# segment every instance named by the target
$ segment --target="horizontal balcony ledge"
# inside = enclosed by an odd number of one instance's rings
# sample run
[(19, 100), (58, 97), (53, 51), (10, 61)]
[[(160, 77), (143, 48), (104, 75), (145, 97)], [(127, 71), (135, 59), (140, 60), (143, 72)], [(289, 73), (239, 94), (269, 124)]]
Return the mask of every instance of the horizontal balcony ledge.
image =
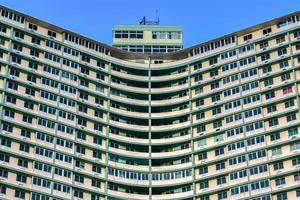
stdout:
[(156, 106), (167, 105), (180, 103), (186, 101), (190, 100), (189, 99), (189, 96), (186, 96), (182, 97), (170, 99), (160, 100), (152, 100), (151, 102), (151, 106)]
[(110, 124), (118, 127), (122, 129), (126, 129), (140, 131), (149, 131), (149, 126), (144, 126), (138, 125), (128, 124), (124, 123), (111, 120), (110, 119)]
[(142, 81), (148, 82), (149, 80), (148, 75), (146, 76), (135, 75), (126, 73), (124, 73), (112, 70), (111, 73), (113, 75), (123, 78), (133, 80), (131, 79)]
[(187, 162), (189, 163), (178, 164), (174, 165), (162, 166), (152, 166), (151, 168), (153, 172), (158, 172), (173, 171), (181, 170), (187, 168), (192, 167), (192, 162)]
[(149, 101), (148, 100), (144, 100), (134, 99), (118, 96), (111, 94), (110, 97), (110, 99), (114, 100), (118, 102), (123, 102), (130, 105), (134, 105), (147, 106), (149, 105)]
[(188, 182), (191, 182), (192, 180), (192, 176), (189, 176), (187, 177), (175, 179), (165, 180), (152, 180), (152, 186), (158, 187), (169, 186), (179, 184), (184, 184)]
[[(145, 200), (149, 199), (149, 195), (134, 194), (121, 192), (117, 191), (109, 190), (108, 188), (108, 195), (111, 196), (116, 197), (120, 199), (124, 199), (129, 200), (127, 199), (134, 200)], [(183, 192), (171, 194), (153, 195), (151, 195), (152, 199), (155, 200), (164, 200), (175, 199), (192, 198), (193, 196), (193, 191), (186, 191), (188, 192)]]
[(153, 153), (152, 151), (151, 156), (153, 158), (160, 159), (170, 157), (174, 157), (183, 155), (187, 154), (192, 153), (191, 148), (189, 148), (187, 149), (174, 151), (168, 152), (163, 152)]
[(188, 74), (187, 70), (186, 72), (175, 74), (160, 76), (151, 76), (151, 81), (155, 82), (157, 81), (162, 82), (162, 80), (164, 81), (168, 80), (181, 78), (187, 76)]
[(147, 152), (143, 152), (129, 151), (121, 149), (113, 148), (114, 147), (109, 147), (109, 151), (112, 153), (114, 153), (125, 156), (125, 157), (140, 158), (144, 158), (149, 159), (149, 153)]
[(135, 143), (140, 144), (149, 145), (149, 139), (144, 139), (129, 137), (124, 136), (115, 134), (110, 133), (112, 134), (109, 134), (109, 138), (118, 140), (119, 141), (131, 143)]
[(185, 109), (179, 110), (176, 111), (166, 112), (155, 113), (151, 113), (151, 118), (160, 118), (173, 117), (179, 115), (189, 114), (189, 108)]
[(185, 141), (191, 139), (191, 135), (189, 134), (187, 135), (181, 136), (169, 138), (153, 139), (151, 139), (151, 144), (154, 145), (161, 145), (170, 143), (170, 144), (178, 142)]
[(156, 88), (151, 88), (151, 93), (159, 93), (157, 94), (162, 93), (167, 93), (174, 92), (174, 91), (187, 89), (189, 86), (189, 84), (183, 84), (181, 85), (174, 86), (170, 87)]
[(149, 113), (135, 112), (125, 110), (112, 107), (111, 106), (110, 111), (111, 111), (117, 114), (121, 114), (122, 116), (122, 114), (126, 116), (129, 116), (137, 118), (144, 117), (142, 118), (147, 118), (149, 117)]
[(119, 184), (134, 185), (143, 187), (147, 186), (148, 188), (149, 184), (149, 180), (142, 180), (132, 179), (121, 177), (110, 175), (108, 175), (108, 180), (110, 181), (117, 182)]
[(186, 122), (180, 123), (167, 125), (155, 126), (151, 126), (151, 131), (155, 132), (156, 131), (167, 131), (175, 129), (179, 129), (181, 128), (188, 127), (190, 125), (190, 121), (188, 121)]
[(111, 85), (113, 87), (121, 90), (122, 91), (129, 91), (135, 93), (143, 93), (147, 94), (149, 92), (149, 88), (146, 88), (136, 87), (124, 85), (112, 82)]
[(149, 166), (143, 165), (131, 165), (123, 163), (113, 162), (114, 161), (109, 161), (108, 163), (109, 167), (121, 169), (127, 170), (131, 170), (145, 172), (149, 172)]

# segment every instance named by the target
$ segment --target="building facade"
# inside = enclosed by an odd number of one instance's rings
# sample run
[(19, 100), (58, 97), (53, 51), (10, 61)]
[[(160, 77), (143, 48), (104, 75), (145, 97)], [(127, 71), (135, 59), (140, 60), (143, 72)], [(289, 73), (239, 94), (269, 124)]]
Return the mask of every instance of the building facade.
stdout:
[(300, 148), (299, 123), (300, 11), (176, 52), (163, 54), (140, 54), (123, 51), (2, 6), (0, 10), (0, 145), (0, 199), (60, 200), (139, 199), (159, 200), (166, 199), (229, 200), (294, 200), (300, 198)]
[(133, 52), (149, 54), (156, 53), (160, 54), (161, 53), (168, 53), (177, 51), (182, 49), (183, 45), (182, 44), (182, 30), (180, 26), (165, 26), (157, 24), (151, 24), (143, 23), (145, 24), (133, 25), (113, 25), (113, 46), (121, 49), (126, 51)]

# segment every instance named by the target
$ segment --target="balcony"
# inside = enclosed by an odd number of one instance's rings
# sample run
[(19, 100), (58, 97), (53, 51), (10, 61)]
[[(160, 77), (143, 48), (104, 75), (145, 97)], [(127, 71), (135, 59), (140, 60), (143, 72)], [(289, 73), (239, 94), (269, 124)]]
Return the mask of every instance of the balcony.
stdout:
[(147, 94), (149, 90), (149, 88), (145, 88), (137, 87), (129, 86), (122, 84), (120, 84), (112, 82), (112, 84), (111, 82), (112, 87), (116, 88), (122, 91), (127, 91), (135, 93), (143, 93)]
[(129, 200), (127, 199), (134, 200), (147, 200), (149, 199), (149, 195), (135, 194), (122, 192), (110, 190), (108, 188), (108, 195), (119, 199), (124, 199)]
[(152, 100), (151, 102), (151, 106), (155, 106), (168, 105), (177, 104), (182, 102), (187, 101), (189, 100), (189, 96), (186, 96), (182, 97), (170, 99), (160, 100)]
[(149, 140), (147, 139), (136, 138), (123, 136), (121, 135), (113, 134), (109, 134), (109, 138), (114, 139), (118, 141), (126, 142), (130, 143), (134, 143), (147, 145), (149, 144)]
[(152, 166), (152, 171), (155, 172), (163, 172), (167, 171), (180, 170), (187, 168), (192, 167), (192, 162), (187, 162), (189, 163), (178, 164), (174, 165), (160, 166)]
[(108, 162), (110, 163), (108, 163), (110, 167), (115, 168), (123, 169), (126, 170), (130, 170), (128, 169), (135, 171), (143, 171), (148, 172), (149, 170), (149, 166), (147, 165), (132, 165), (121, 163), (110, 161)]
[(130, 151), (125, 150), (111, 147), (109, 147), (109, 151), (112, 153), (114, 153), (127, 157), (142, 158), (148, 159), (149, 158), (149, 154), (148, 152), (144, 152)]
[(151, 157), (154, 158), (159, 159), (171, 157), (178, 157), (186, 154), (190, 154), (191, 152), (191, 148), (186, 148), (188, 149), (181, 150), (177, 150), (169, 152), (159, 152), (151, 153)]
[(120, 122), (114, 121), (115, 120), (110, 120), (110, 124), (120, 128), (122, 129), (126, 129), (140, 131), (149, 131), (149, 126), (144, 126), (138, 125), (128, 124)]
[(176, 74), (175, 74), (160, 76), (153, 76), (151, 77), (151, 81), (160, 82), (163, 80), (164, 81), (175, 79), (183, 78), (184, 77), (188, 75), (188, 71), (185, 72)]
[(177, 116), (187, 114), (189, 113), (189, 108), (185, 109), (179, 110), (176, 111), (166, 112), (155, 113), (151, 113), (151, 118), (168, 118)]
[(121, 78), (125, 78), (131, 80), (145, 81), (147, 82), (149, 78), (147, 77), (149, 76), (142, 76), (136, 75), (125, 73), (120, 72), (113, 70), (112, 69), (111, 74)]
[(122, 102), (130, 105), (136, 105), (147, 106), (149, 105), (149, 101), (148, 100), (144, 100), (134, 99), (124, 97), (113, 95), (111, 93), (110, 97), (113, 101), (114, 100), (118, 102)]
[[(152, 196), (152, 200), (160, 200), (179, 199), (192, 198), (193, 196), (193, 191), (186, 191), (188, 192), (183, 192), (171, 194), (153, 195)], [(111, 196), (121, 199), (130, 199), (147, 200), (149, 199), (149, 195), (134, 194), (121, 192), (118, 191), (108, 190), (108, 195)]]
[(189, 85), (190, 84), (181, 84), (183, 85), (178, 85), (169, 87), (155, 88), (151, 88), (151, 93), (156, 94), (165, 93), (169, 93), (181, 90), (188, 89)]
[(146, 113), (138, 112), (134, 112), (121, 109), (116, 109), (118, 108), (111, 107), (110, 110), (111, 111), (114, 113), (119, 114), (126, 116), (128, 116), (137, 118), (144, 117), (142, 118), (147, 118), (149, 117), (149, 113), (148, 112)]
[(189, 176), (187, 177), (175, 179), (165, 180), (154, 180), (152, 181), (152, 185), (157, 187), (166, 186), (180, 184), (184, 184), (189, 182), (192, 181), (192, 176)]
[(166, 125), (156, 126), (151, 126), (151, 130), (154, 131), (163, 131), (174, 130), (186, 127), (190, 125), (190, 121), (188, 121), (184, 122), (175, 124)]
[(152, 144), (155, 145), (169, 144), (173, 144), (173, 143), (185, 141), (191, 139), (191, 137), (188, 133), (188, 135), (181, 136), (169, 138), (153, 139), (151, 141)]
[(119, 184), (132, 185), (137, 185), (142, 187), (145, 186), (143, 187), (148, 187), (149, 183), (149, 180), (141, 180), (133, 179), (129, 179), (122, 177), (115, 176), (111, 175), (108, 175), (108, 180), (111, 181), (115, 182)]

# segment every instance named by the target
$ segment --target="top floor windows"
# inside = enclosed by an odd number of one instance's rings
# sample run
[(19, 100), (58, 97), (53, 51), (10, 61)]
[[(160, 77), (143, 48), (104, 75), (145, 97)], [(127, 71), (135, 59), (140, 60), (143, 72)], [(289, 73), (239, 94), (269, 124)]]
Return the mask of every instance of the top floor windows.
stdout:
[(191, 56), (195, 56), (196, 55), (205, 53), (213, 50), (219, 48), (232, 44), (236, 42), (235, 36), (232, 36), (225, 38), (208, 44), (201, 46), (198, 48), (193, 49), (191, 53)]
[(4, 9), (1, 9), (0, 12), (1, 16), (17, 22), (24, 24), (25, 20), (25, 18), (21, 16), (14, 13), (8, 11)]
[(69, 33), (64, 33), (64, 38), (65, 40), (79, 45), (93, 50), (101, 53), (108, 54), (108, 50), (105, 48), (96, 43), (86, 40), (82, 38)]
[(295, 23), (300, 21), (300, 16), (296, 15), (297, 16), (293, 16), (283, 21), (280, 21), (277, 25), (278, 28), (281, 28), (288, 25)]
[(153, 31), (155, 32), (152, 32), (152, 39), (181, 39), (181, 32), (173, 32), (175, 31), (171, 32), (157, 31)]
[(139, 39), (143, 39), (143, 31), (115, 31), (114, 34), (114, 38), (124, 38)]

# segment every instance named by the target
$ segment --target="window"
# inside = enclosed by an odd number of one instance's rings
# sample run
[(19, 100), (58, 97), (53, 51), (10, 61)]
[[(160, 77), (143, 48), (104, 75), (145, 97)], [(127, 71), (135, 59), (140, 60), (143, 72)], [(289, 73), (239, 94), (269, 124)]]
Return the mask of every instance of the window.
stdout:
[(272, 28), (270, 27), (266, 29), (263, 29), (263, 35), (266, 35), (272, 32)]
[(276, 38), (276, 43), (278, 44), (284, 42), (285, 42), (285, 36), (281, 36), (281, 37)]
[(272, 105), (267, 107), (267, 112), (269, 113), (277, 111), (277, 109), (276, 105)]
[(204, 153), (200, 153), (198, 156), (199, 161), (200, 160), (204, 160), (207, 159), (207, 152), (202, 152)]
[(281, 139), (280, 138), (280, 134), (281, 133), (277, 132), (270, 135), (270, 140), (273, 141)]
[(269, 65), (264, 67), (263, 68), (263, 73), (265, 73), (263, 74), (268, 73), (272, 71), (272, 67)]
[(33, 44), (40, 45), (40, 39), (34, 37), (33, 36), (31, 41)]
[(292, 86), (288, 86), (290, 87), (286, 87), (282, 89), (284, 95), (287, 94), (294, 92), (293, 91)]
[(294, 175), (294, 180), (295, 182), (299, 182), (300, 180), (300, 173), (298, 173)]
[(22, 151), (29, 153), (30, 146), (29, 148), (29, 146), (24, 144), (20, 144), (19, 150)]
[(277, 51), (279, 57), (280, 56), (287, 54), (287, 49), (281, 49)]
[(289, 137), (296, 135), (298, 135), (298, 129), (296, 128), (294, 129), (292, 129), (288, 130), (288, 133)]
[(268, 53), (261, 55), (261, 59), (262, 61), (266, 61), (266, 60), (270, 59), (270, 54)]
[(29, 23), (28, 26), (28, 28), (32, 30), (37, 31), (37, 27), (38, 29), (37, 25), (36, 25)]
[(216, 170), (220, 170), (225, 169), (225, 162), (220, 162), (222, 163), (217, 163), (216, 166)]
[(280, 178), (275, 179), (275, 185), (277, 186), (284, 185), (286, 182), (284, 177)]
[(74, 197), (83, 198), (83, 192), (82, 191), (74, 190)]
[(296, 114), (289, 114), (291, 115), (287, 115), (286, 118), (287, 122), (293, 121), (296, 120)]
[(18, 162), (18, 166), (19, 166), (23, 167), (28, 168), (28, 161), (27, 160), (19, 159)]
[(23, 122), (29, 123), (32, 124), (32, 117), (31, 116), (23, 115)]
[(206, 166), (202, 167), (200, 167), (199, 170), (199, 174), (204, 174), (208, 173), (208, 167)]
[(224, 148), (219, 148), (215, 150), (215, 156), (223, 155), (224, 153)]
[(23, 33), (16, 31), (15, 32), (15, 37), (20, 39), (24, 39), (24, 33)]
[(16, 198), (25, 199), (25, 192), (20, 190), (15, 190), (15, 196)]
[(269, 78), (271, 79), (267, 79), (263, 82), (265, 83), (265, 87), (267, 87), (271, 85), (273, 85), (274, 81), (273, 82), (273, 78)]
[(209, 184), (208, 181), (204, 181), (199, 183), (200, 187), (200, 189), (202, 189), (209, 188)]
[(17, 174), (16, 181), (24, 183), (26, 183), (27, 179), (27, 177), (26, 176)]
[(285, 104), (285, 108), (289, 108), (294, 106), (295, 104), (294, 105), (294, 100), (288, 100), (290, 101), (286, 101)]
[(217, 185), (225, 184), (226, 182), (226, 177), (219, 177), (221, 178), (217, 178)]
[(283, 154), (282, 153), (281, 147), (277, 147), (273, 149), (272, 150), (272, 156), (279, 155)]
[(217, 64), (218, 60), (217, 58), (212, 58), (214, 59), (209, 60), (209, 65), (212, 65)]
[(56, 33), (52, 31), (48, 30), (48, 31), (47, 35), (51, 37), (56, 38)]
[(287, 80), (291, 79), (291, 77), (290, 73), (285, 73), (287, 74), (282, 74), (281, 76), (281, 80), (282, 82)]
[(227, 199), (227, 192), (221, 192), (223, 193), (218, 193), (218, 200), (223, 200)]
[(263, 41), (265, 42), (261, 42), (260, 45), (259, 43), (260, 49), (264, 49), (268, 47), (269, 45), (268, 41)]
[(274, 170), (274, 171), (279, 170), (284, 168), (283, 163), (282, 161), (278, 162), (277, 162), (273, 164)]
[(275, 97), (275, 92), (273, 91), (270, 92), (265, 94), (266, 98), (266, 100), (268, 100)]
[(247, 34), (249, 35), (245, 35), (243, 38), (244, 41), (247, 41), (252, 39), (252, 34)]

